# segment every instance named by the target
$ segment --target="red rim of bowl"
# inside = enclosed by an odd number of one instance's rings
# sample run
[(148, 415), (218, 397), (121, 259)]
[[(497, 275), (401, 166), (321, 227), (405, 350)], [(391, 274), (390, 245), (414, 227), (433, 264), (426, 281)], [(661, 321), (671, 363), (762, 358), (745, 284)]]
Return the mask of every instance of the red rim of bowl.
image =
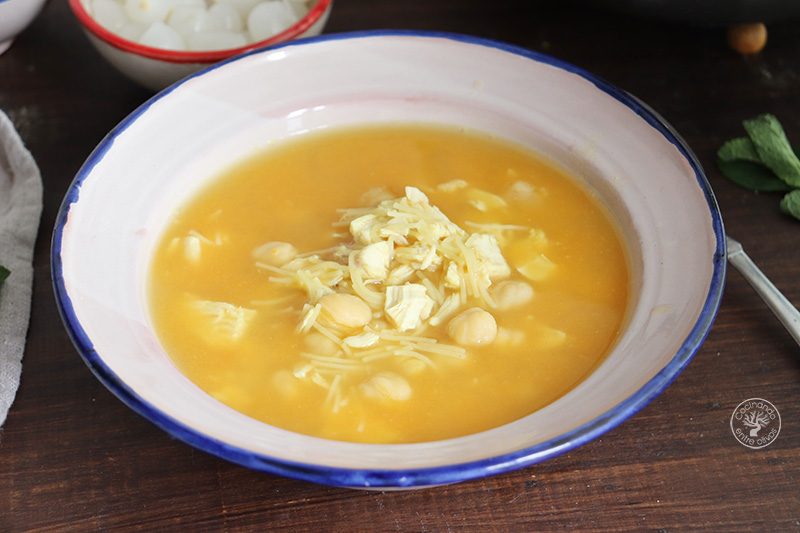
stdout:
[(300, 21), (282, 32), (270, 38), (238, 48), (195, 52), (167, 50), (146, 46), (124, 39), (103, 27), (91, 17), (85, 8), (81, 0), (69, 0), (69, 5), (73, 13), (82, 25), (99, 39), (120, 50), (153, 59), (174, 63), (214, 63), (254, 49), (294, 39), (306, 31), (323, 16), (329, 7), (333, 0), (319, 0)]

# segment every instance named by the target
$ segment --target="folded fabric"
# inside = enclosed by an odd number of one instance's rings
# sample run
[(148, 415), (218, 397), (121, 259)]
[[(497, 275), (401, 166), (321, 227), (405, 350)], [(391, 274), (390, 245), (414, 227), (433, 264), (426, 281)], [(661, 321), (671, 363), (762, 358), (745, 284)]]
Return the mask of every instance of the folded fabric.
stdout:
[(0, 427), (4, 423), (19, 386), (23, 355), (30, 314), (33, 276), (32, 257), (42, 209), (42, 184), (40, 172), (31, 154), (24, 146), (10, 119), (0, 110), (0, 264), (10, 270), (10, 275), (0, 287)]

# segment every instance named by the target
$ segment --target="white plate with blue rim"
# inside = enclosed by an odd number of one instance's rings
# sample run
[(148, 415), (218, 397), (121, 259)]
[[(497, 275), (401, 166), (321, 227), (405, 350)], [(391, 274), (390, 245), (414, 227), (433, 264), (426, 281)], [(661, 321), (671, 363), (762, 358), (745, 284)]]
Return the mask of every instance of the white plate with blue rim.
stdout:
[[(200, 72), (157, 94), (113, 129), (84, 163), (64, 198), (52, 240), (52, 271), (58, 306), (72, 340), (92, 372), (124, 403), (171, 435), (199, 449), (245, 467), (317, 483), (356, 488), (405, 489), (453, 483), (518, 470), (571, 450), (626, 421), (663, 391), (689, 363), (710, 330), (720, 303), (726, 270), (722, 221), (711, 189), (692, 151), (670, 126), (637, 99), (597, 77), (558, 59), (503, 43), (463, 35), (396, 31), (373, 31), (312, 38), (249, 53)], [(548, 155), (578, 176), (604, 201), (618, 222), (631, 253), (632, 297), (627, 327), (610, 353), (591, 375), (564, 396), (528, 416), (490, 430), (458, 438), (414, 444), (361, 444), (320, 439), (276, 428), (238, 413), (209, 396), (178, 371), (159, 343), (148, 316), (145, 286), (149, 256), (171, 211), (230, 163), (276, 140), (326, 127), (392, 121), (424, 121), (457, 125), (498, 135)]]

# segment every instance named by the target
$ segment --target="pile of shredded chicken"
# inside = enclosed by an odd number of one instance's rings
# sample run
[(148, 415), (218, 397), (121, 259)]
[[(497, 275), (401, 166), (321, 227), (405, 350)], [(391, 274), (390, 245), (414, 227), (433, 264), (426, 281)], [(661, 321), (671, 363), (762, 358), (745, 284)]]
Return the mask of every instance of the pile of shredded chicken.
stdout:
[[(519, 341), (521, 332), (508, 332), (498, 327), (495, 310), (521, 306), (533, 297), (533, 288), (525, 281), (509, 281), (512, 271), (502, 252), (496, 232), (469, 232), (450, 221), (419, 188), (406, 187), (404, 197), (383, 199), (374, 206), (344, 210), (339, 225), (349, 231), (340, 234), (344, 243), (329, 249), (300, 254), (291, 243), (269, 242), (252, 251), (258, 267), (270, 272), (270, 281), (303, 291), (308, 300), (298, 317), (297, 331), (305, 336), (304, 362), (278, 379), (309, 379), (328, 390), (328, 401), (335, 412), (348, 401), (341, 381), (358, 376), (357, 389), (365, 396), (399, 401), (409, 398), (413, 391), (404, 376), (435, 366), (437, 357), (464, 359), (472, 348), (490, 343)], [(536, 253), (533, 260), (515, 268), (529, 279), (537, 279), (554, 267), (543, 254)], [(394, 358), (402, 372), (370, 372), (370, 362), (389, 357)], [(438, 341), (442, 336), (432, 334), (436, 328), (443, 328), (451, 342)], [(542, 242), (543, 234), (530, 230), (529, 240)], [(454, 189), (466, 186), (457, 182), (446, 185)], [(486, 210), (484, 203), (475, 206)]]

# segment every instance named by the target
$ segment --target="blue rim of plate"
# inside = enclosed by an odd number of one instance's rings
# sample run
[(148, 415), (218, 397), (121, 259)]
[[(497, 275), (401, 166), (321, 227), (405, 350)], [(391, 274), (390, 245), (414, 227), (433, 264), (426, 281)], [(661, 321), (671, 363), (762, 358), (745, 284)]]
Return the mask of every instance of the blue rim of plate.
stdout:
[[(252, 51), (203, 69), (156, 94), (129, 115), (104, 138), (88, 158), (70, 185), (58, 213), (51, 243), (51, 273), (58, 309), (70, 337), (85, 362), (100, 381), (126, 405), (174, 437), (196, 448), (239, 465), (281, 476), (328, 485), (357, 488), (413, 488), (448, 484), (505, 473), (535, 464), (579, 447), (621, 424), (644, 407), (674, 381), (694, 356), (710, 331), (721, 302), (726, 272), (726, 253), (723, 223), (715, 197), (701, 166), (688, 146), (667, 123), (641, 101), (602, 79), (576, 66), (544, 54), (499, 41), (455, 33), (395, 30), (375, 30), (332, 34), (306, 38)], [(376, 37), (438, 38), (476, 46), (492, 48), (557, 68), (582, 77), (632, 110), (672, 144), (690, 164), (707, 203), (716, 240), (712, 276), (705, 301), (697, 321), (677, 352), (666, 366), (635, 393), (604, 414), (558, 437), (514, 452), (475, 461), (408, 470), (339, 468), (282, 460), (233, 446), (203, 434), (166, 415), (145, 401), (106, 365), (78, 321), (64, 283), (61, 256), (63, 232), (71, 205), (78, 200), (82, 183), (120, 134), (156, 102), (188, 80), (247, 56), (265, 51), (335, 40), (370, 38)]]

